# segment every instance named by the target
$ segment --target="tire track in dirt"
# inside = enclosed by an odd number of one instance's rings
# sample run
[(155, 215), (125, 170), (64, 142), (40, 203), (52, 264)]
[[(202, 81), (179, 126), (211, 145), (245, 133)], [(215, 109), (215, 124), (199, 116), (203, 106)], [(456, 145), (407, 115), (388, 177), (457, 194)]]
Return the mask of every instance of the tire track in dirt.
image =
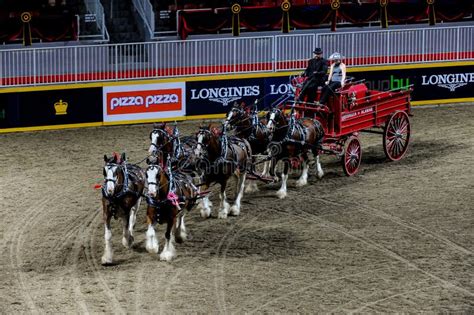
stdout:
[[(245, 221), (250, 218), (246, 215), (241, 215), (232, 224), (227, 230), (225, 234), (220, 237), (218, 236), (209, 239), (200, 246), (199, 252), (206, 251), (210, 249), (215, 249), (217, 258), (219, 257), (219, 251), (226, 238), (242, 223), (245, 225)], [(183, 273), (184, 269), (181, 269), (179, 272), (175, 273), (173, 277), (165, 289), (164, 294), (164, 300), (167, 302), (169, 297), (172, 290), (172, 285), (175, 285), (178, 277)], [(225, 309), (225, 301), (224, 305), (219, 298), (216, 302), (220, 312), (222, 312), (222, 309)], [(189, 265), (193, 265), (194, 262), (201, 259), (197, 256), (186, 263)], [(214, 224), (226, 224), (225, 220), (217, 219), (215, 220), (220, 221), (224, 222), (217, 222)], [(165, 313), (166, 311), (161, 308), (159, 313)], [(231, 217), (227, 219), (229, 221)], [(217, 293), (215, 296), (219, 296)]]
[[(331, 229), (353, 239), (363, 243), (370, 247), (374, 248), (390, 257), (395, 260), (402, 262), (407, 265), (414, 269), (439, 282), (446, 288), (450, 289), (454, 289), (464, 294), (469, 296), (474, 297), (474, 293), (447, 280), (443, 279), (416, 265), (408, 259), (405, 258), (396, 253), (371, 239), (360, 236), (354, 233), (349, 232), (346, 228), (336, 223), (329, 221), (323, 219), (318, 217), (311, 213), (304, 211), (300, 211), (304, 214), (307, 214), (305, 218), (309, 221), (318, 223), (318, 224)], [(298, 214), (291, 214), (296, 216)]]
[[(387, 289), (383, 290), (378, 289), (377, 291), (365, 295), (348, 301), (328, 311), (328, 313), (333, 314), (337, 312), (357, 312), (355, 311), (350, 311), (346, 308), (351, 304), (353, 304), (362, 301), (360, 300), (368, 299), (382, 292), (386, 292), (390, 290)], [(424, 280), (423, 282), (415, 283), (415, 287), (421, 284), (424, 286), (420, 288), (411, 289), (407, 290), (406, 288), (402, 288), (398, 287), (397, 289), (402, 289), (401, 291), (395, 294), (391, 294), (383, 298), (378, 300), (379, 301), (383, 300), (387, 300), (391, 297), (393, 297), (405, 295), (411, 292), (414, 292), (432, 287), (426, 285), (430, 282)], [(385, 310), (386, 312), (390, 312), (392, 310)], [(368, 302), (364, 304), (374, 303), (372, 302)], [(435, 285), (434, 287), (439, 287), (439, 285)]]
[[(48, 218), (51, 214), (45, 208), (50, 204), (54, 204), (63, 197), (60, 195), (56, 195), (56, 197), (49, 197), (50, 195), (54, 196), (54, 194), (49, 194), (45, 192), (41, 195), (46, 196), (36, 201), (35, 205), (24, 208), (21, 218), (17, 219), (10, 228), (13, 232), (8, 240), (11, 242), (10, 249), (10, 264), (18, 282), (21, 294), (31, 311), (36, 312), (40, 312), (29, 292), (29, 286), (26, 285), (26, 281), (23, 272), (20, 271), (23, 259), (22, 258), (21, 249), (24, 244), (24, 235), (27, 230), (28, 234), (28, 238), (35, 239), (31, 228), (33, 224), (38, 224), (44, 217)], [(64, 194), (78, 189), (79, 184), (75, 185), (72, 185), (65, 189)], [(8, 239), (7, 235), (4, 239)]]
[(94, 223), (100, 212), (97, 212), (93, 219), (88, 222), (85, 226), (84, 231), (84, 242), (89, 246), (85, 246), (84, 250), (84, 254), (87, 263), (95, 277), (98, 280), (103, 292), (107, 296), (108, 300), (107, 305), (112, 308), (112, 312), (116, 314), (125, 314), (126, 312), (123, 308), (112, 289), (110, 288), (102, 274), (102, 267), (99, 266), (97, 262), (100, 258), (97, 257), (95, 252), (96, 252), (94, 244), (95, 239), (94, 228)]
[[(411, 290), (404, 291), (400, 293), (394, 294), (378, 300), (371, 302), (369, 302), (363, 305), (357, 309), (356, 310), (352, 310), (348, 313), (351, 314), (358, 313), (367, 308), (371, 306), (373, 306), (381, 302), (389, 300), (398, 297), (423, 290), (426, 290), (439, 287), (438, 285), (434, 285), (432, 286), (426, 286), (424, 287)], [(388, 311), (392, 311), (394, 310), (390, 310)]]

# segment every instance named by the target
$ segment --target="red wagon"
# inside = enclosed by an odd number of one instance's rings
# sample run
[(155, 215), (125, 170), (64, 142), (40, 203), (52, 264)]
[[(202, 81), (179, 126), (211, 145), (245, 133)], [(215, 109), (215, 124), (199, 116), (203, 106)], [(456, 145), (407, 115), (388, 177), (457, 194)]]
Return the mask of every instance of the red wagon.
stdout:
[[(383, 91), (369, 90), (363, 82), (354, 82), (346, 85), (335, 93), (329, 100), (327, 106), (303, 103), (287, 103), (283, 105), (286, 109), (294, 108), (297, 117), (311, 117), (320, 121), (324, 127), (325, 133), (322, 152), (342, 157), (342, 166), (345, 173), (349, 176), (356, 174), (360, 165), (362, 154), (361, 144), (359, 138), (359, 132), (379, 133), (383, 135), (383, 146), (385, 154), (389, 160), (394, 161), (400, 160), (405, 155), (409, 143), (411, 130), (409, 116), (411, 115), (410, 98), (411, 88)], [(299, 89), (295, 92), (298, 96)]]

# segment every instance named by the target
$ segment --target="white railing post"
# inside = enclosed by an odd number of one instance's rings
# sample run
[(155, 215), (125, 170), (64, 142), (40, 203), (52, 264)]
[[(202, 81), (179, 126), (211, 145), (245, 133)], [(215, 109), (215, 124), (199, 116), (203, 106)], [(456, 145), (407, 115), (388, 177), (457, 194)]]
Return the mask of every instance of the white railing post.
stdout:
[(37, 81), (37, 69), (36, 54), (38, 50), (33, 50), (32, 52), (31, 50), (33, 57), (33, 85), (36, 85)]
[(387, 36), (387, 58), (386, 63), (390, 63), (391, 58), (390, 57), (390, 31), (388, 31), (386, 32)]
[(237, 40), (235, 37), (233, 40), (233, 47), (234, 45), (233, 50), (233, 73), (237, 73), (237, 62), (236, 57), (237, 51), (236, 53), (237, 47)]
[(115, 68), (115, 81), (119, 80), (118, 79), (118, 46), (116, 43), (114, 46), (114, 52)]
[(277, 42), (277, 38), (278, 37), (274, 36), (270, 39), (272, 39), (272, 72), (277, 72), (278, 70), (278, 65)]
[(460, 27), (457, 27), (456, 34), (457, 32), (456, 36), (456, 40), (457, 38), (456, 43), (457, 47), (456, 48), (456, 60), (459, 60), (460, 58), (460, 44), (461, 40), (460, 35)]
[(426, 61), (425, 60), (425, 50), (426, 42), (425, 31), (427, 30), (423, 29), (421, 30), (422, 32), (422, 42), (421, 40), (422, 45), (421, 50), (422, 48), (422, 62)]

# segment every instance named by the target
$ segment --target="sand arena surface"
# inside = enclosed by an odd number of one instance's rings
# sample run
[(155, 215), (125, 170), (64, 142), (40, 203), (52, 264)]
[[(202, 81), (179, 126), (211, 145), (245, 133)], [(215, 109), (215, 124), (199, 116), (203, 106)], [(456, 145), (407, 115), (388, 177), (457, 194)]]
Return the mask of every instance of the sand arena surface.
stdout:
[[(119, 313), (152, 312), (245, 313), (382, 312), (474, 312), (474, 105), (438, 108), (415, 108), (412, 120), (412, 140), (407, 157), (393, 164), (385, 160), (381, 136), (361, 134), (363, 158), (359, 174), (349, 179), (333, 156), (325, 156), (322, 160), (325, 177), (318, 181), (313, 171), (307, 187), (295, 188), (295, 176), (290, 177), (288, 197), (282, 201), (274, 197), (279, 185), (261, 185), (260, 192), (244, 195), (241, 215), (224, 220), (216, 219), (216, 207), (211, 219), (203, 220), (194, 209), (187, 217), (187, 227), (192, 239), (176, 246), (178, 257), (172, 263), (160, 262), (159, 257), (145, 251), (145, 204), (139, 211), (133, 248), (127, 251), (121, 244), (121, 223), (112, 221), (116, 266), (102, 267), (99, 260), (103, 252), (103, 226), (101, 220), (100, 192), (92, 187), (102, 179), (103, 154), (126, 150), (131, 162), (141, 160), (147, 153), (151, 125), (125, 126), (0, 135), (0, 240), (1, 252), (0, 311), (4, 313), (37, 311), (60, 313), (110, 312)], [(197, 122), (180, 124), (182, 135), (197, 131)], [(158, 228), (161, 252), (164, 241), (164, 225)], [(211, 200), (218, 206), (218, 193), (213, 193)]]

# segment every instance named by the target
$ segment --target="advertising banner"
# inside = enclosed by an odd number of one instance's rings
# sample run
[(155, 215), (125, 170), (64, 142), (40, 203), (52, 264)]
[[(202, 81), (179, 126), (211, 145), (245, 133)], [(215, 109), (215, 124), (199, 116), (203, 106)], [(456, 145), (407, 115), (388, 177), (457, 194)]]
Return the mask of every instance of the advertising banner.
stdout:
[(264, 96), (264, 78), (251, 78), (249, 79), (235, 79), (223, 80), (205, 81), (187, 82), (186, 87), (187, 88), (186, 95), (187, 110), (186, 114), (189, 116), (227, 113), (236, 101), (239, 104), (243, 102), (248, 105), (254, 103), (254, 101)]
[[(349, 77), (354, 77), (354, 80), (364, 80), (369, 89), (384, 91), (406, 87), (413, 85), (412, 101), (429, 101), (470, 98), (474, 98), (474, 65), (468, 66), (439, 67), (404, 69), (396, 69), (369, 71), (360, 71), (356, 68), (351, 68), (347, 75)], [(292, 87), (287, 76), (268, 78), (264, 79), (265, 99), (265, 103), (264, 107), (268, 108), (279, 98), (292, 93)]]
[(59, 125), (98, 122), (102, 122), (102, 88), (81, 88), (79, 89), (68, 89), (60, 90), (40, 91), (5, 93), (0, 93), (0, 128), (32, 127), (36, 126)]
[(165, 118), (169, 118), (185, 116), (186, 111), (185, 82), (176, 82), (174, 83), (162, 83), (138, 85), (118, 86), (103, 87), (103, 112), (104, 122), (112, 122), (142, 120), (159, 120)]
[(369, 89), (382, 90), (387, 90), (401, 88), (411, 85), (413, 85), (412, 101), (443, 100), (474, 97), (474, 65), (471, 66), (441, 67), (426, 68), (382, 70), (382, 71), (351, 72), (347, 75), (354, 76), (357, 80), (364, 79)]

